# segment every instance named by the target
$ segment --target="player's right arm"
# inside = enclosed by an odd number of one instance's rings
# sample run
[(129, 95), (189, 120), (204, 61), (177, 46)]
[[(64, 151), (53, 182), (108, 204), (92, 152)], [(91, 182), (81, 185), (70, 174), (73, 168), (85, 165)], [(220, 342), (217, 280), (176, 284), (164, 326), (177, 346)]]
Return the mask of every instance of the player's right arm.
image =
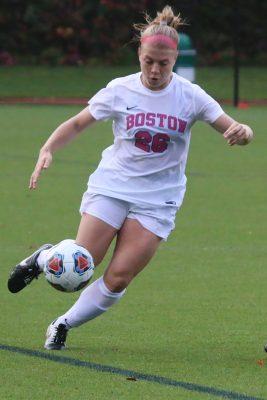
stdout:
[(43, 169), (47, 169), (50, 165), (52, 161), (52, 156), (55, 151), (63, 147), (72, 140), (76, 137), (86, 128), (95, 122), (95, 118), (91, 114), (87, 107), (78, 114), (61, 124), (51, 135), (41, 149), (39, 155), (35, 168), (31, 176), (29, 184), (29, 189), (35, 189), (37, 186), (37, 182)]

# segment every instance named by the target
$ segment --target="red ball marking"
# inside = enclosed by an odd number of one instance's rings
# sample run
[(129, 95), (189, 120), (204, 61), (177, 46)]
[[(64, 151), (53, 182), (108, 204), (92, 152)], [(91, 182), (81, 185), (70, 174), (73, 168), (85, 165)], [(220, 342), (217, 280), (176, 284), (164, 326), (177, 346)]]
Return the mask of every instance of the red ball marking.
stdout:
[(61, 261), (57, 258), (53, 258), (49, 263), (49, 269), (54, 270), (52, 271), (58, 272), (60, 269), (59, 261)]
[(88, 260), (84, 257), (80, 256), (79, 258), (78, 256), (78, 265), (81, 270), (83, 270), (87, 268), (88, 266)]

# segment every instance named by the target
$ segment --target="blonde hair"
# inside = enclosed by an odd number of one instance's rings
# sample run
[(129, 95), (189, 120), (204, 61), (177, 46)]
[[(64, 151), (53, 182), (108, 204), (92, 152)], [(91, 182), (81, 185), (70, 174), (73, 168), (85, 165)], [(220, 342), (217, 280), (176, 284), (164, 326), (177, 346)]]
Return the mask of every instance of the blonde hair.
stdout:
[(177, 15), (175, 15), (171, 7), (166, 5), (161, 12), (157, 12), (157, 16), (153, 20), (147, 13), (145, 16), (146, 24), (141, 24), (143, 23), (133, 25), (136, 30), (139, 31), (139, 35), (136, 37), (140, 40), (145, 37), (159, 34), (164, 35), (174, 40), (178, 45), (179, 41), (179, 38), (177, 30), (181, 25), (186, 25), (185, 21), (181, 18), (180, 13)]

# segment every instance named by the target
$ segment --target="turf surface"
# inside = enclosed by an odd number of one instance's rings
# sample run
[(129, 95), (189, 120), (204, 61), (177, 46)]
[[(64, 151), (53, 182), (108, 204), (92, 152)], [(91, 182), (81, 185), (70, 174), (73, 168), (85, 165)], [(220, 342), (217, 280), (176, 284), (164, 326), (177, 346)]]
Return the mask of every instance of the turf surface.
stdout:
[[(136, 65), (125, 67), (115, 67), (98, 65), (94, 67), (61, 67), (49, 68), (41, 66), (35, 67), (27, 66), (5, 67), (0, 68), (0, 97), (5, 96), (24, 96), (73, 97), (82, 97), (89, 98), (111, 80), (117, 77), (137, 72), (140, 68)], [(199, 84), (213, 96), (217, 98), (231, 99), (233, 95), (233, 69), (230, 67), (202, 67), (196, 69), (196, 79)], [(240, 70), (240, 98), (250, 100), (266, 99), (267, 76), (266, 72), (266, 68), (254, 67), (242, 67)]]
[[(234, 117), (250, 124), (256, 132), (256, 139), (250, 146), (229, 148), (220, 135), (201, 123), (194, 127), (187, 172), (188, 178), (188, 189), (184, 205), (177, 218), (177, 226), (167, 243), (162, 245), (157, 255), (144, 272), (133, 282), (122, 302), (100, 318), (70, 332), (67, 351), (56, 355), (125, 370), (131, 370), (172, 380), (238, 393), (257, 398), (267, 398), (266, 367), (267, 358), (261, 349), (267, 338), (267, 301), (265, 293), (266, 266), (266, 137), (264, 129), (264, 108), (251, 108), (247, 110), (226, 109)], [(56, 125), (80, 109), (76, 107), (2, 106), (0, 111), (1, 123), (1, 244), (2, 266), (0, 274), (0, 286), (2, 309), (0, 315), (0, 344), (42, 352), (45, 330), (50, 321), (69, 307), (79, 295), (56, 292), (41, 278), (16, 296), (7, 292), (6, 281), (10, 267), (41, 243), (58, 241), (64, 238), (74, 237), (79, 220), (78, 207), (88, 176), (98, 163), (101, 152), (112, 140), (110, 123), (102, 123), (93, 127), (70, 146), (55, 155), (54, 164), (42, 177), (38, 191), (28, 192), (27, 185), (40, 145)], [(55, 362), (51, 360), (0, 350), (0, 398), (21, 400), (41, 398), (96, 399), (127, 399), (194, 400), (219, 398), (211, 394), (139, 380), (133, 381), (124, 376)], [(96, 278), (102, 273), (110, 254), (95, 273)]]

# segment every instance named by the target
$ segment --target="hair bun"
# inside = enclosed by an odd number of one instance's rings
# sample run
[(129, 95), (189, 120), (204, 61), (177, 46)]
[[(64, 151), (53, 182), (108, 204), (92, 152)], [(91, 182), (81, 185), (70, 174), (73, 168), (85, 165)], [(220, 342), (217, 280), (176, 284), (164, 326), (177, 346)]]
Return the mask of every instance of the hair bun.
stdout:
[(181, 26), (186, 24), (180, 15), (181, 14), (175, 15), (171, 7), (166, 5), (161, 12), (157, 11), (157, 15), (153, 20), (149, 15), (145, 13), (145, 17), (146, 23), (139, 23), (133, 25), (136, 30), (139, 31), (140, 36), (136, 36), (139, 41), (143, 36), (163, 35), (168, 36), (178, 44), (179, 42), (179, 38), (177, 30)]

